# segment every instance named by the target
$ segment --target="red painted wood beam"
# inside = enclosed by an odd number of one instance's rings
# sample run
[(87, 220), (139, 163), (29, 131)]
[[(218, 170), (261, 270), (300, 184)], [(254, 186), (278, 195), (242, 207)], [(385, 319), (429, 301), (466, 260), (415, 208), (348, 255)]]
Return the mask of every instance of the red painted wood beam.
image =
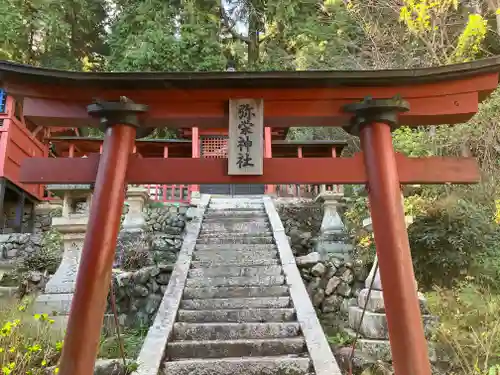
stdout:
[[(269, 100), (265, 102), (265, 122), (268, 127), (316, 126), (344, 126), (348, 125), (352, 116), (343, 111), (344, 104), (353, 103), (352, 99), (339, 98), (335, 99), (317, 99), (285, 100)], [(450, 124), (464, 122), (471, 118), (478, 110), (478, 92), (467, 92), (440, 96), (429, 93), (427, 97), (405, 98), (410, 104), (410, 111), (400, 115), (400, 123), (410, 126)], [(143, 119), (142, 123), (148, 127), (191, 127), (193, 123), (202, 128), (213, 128), (228, 123), (227, 101), (169, 101), (148, 103), (149, 109), (148, 116)], [(97, 125), (97, 120), (90, 118), (86, 111), (86, 102), (75, 102), (25, 97), (23, 110), (25, 117), (38, 125), (55, 127), (64, 126), (70, 123), (75, 127)], [(366, 89), (366, 95), (371, 93), (370, 89)]]
[[(127, 182), (131, 184), (288, 184), (364, 184), (368, 182), (362, 152), (351, 158), (264, 158), (264, 174), (260, 176), (227, 176), (227, 159), (171, 158), (139, 158), (132, 155), (127, 172)], [(475, 158), (447, 158), (441, 157), (411, 158), (398, 154), (396, 158), (399, 179), (402, 184), (478, 183), (480, 177), (479, 170)], [(33, 158), (25, 159), (21, 168), (21, 181), (25, 183), (45, 184), (62, 183), (78, 183), (87, 184), (95, 181), (99, 159), (99, 154), (90, 154), (87, 159), (49, 158)]]
[(479, 74), (473, 77), (428, 83), (407, 84), (388, 86), (343, 86), (327, 88), (264, 88), (198, 89), (178, 89), (167, 87), (161, 90), (153, 89), (105, 89), (93, 87), (76, 87), (58, 86), (56, 91), (53, 83), (41, 84), (5, 81), (3, 87), (11, 95), (19, 94), (25, 97), (55, 99), (79, 101), (85, 103), (92, 102), (95, 97), (105, 100), (116, 100), (121, 96), (126, 96), (137, 102), (148, 104), (152, 102), (164, 103), (184, 101), (189, 102), (227, 101), (231, 98), (261, 98), (265, 101), (274, 100), (312, 100), (347, 99), (351, 101), (360, 100), (369, 95), (375, 98), (389, 98), (400, 94), (404, 99), (432, 96), (444, 96), (458, 93), (479, 92), (490, 92), (496, 89), (498, 84), (498, 72)]

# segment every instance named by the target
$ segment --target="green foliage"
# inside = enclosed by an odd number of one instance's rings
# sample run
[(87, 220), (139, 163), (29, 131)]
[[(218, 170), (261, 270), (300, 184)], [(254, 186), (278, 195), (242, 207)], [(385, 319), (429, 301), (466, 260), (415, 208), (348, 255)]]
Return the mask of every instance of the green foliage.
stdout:
[(223, 52), (223, 48), (218, 39), (219, 23), (208, 14), (198, 10), (193, 4), (188, 3), (183, 7), (179, 8), (161, 0), (154, 1), (118, 2), (117, 16), (113, 23), (112, 30), (109, 41), (111, 52), (109, 60), (109, 69), (116, 71), (197, 71), (224, 70), (226, 61)]
[(480, 288), (468, 282), (460, 283), (453, 290), (436, 288), (434, 292), (427, 294), (428, 306), (432, 313), (440, 318), (439, 322), (433, 335), (437, 343), (438, 355), (441, 359), (441, 364), (448, 364), (446, 368), (441, 368), (442, 374), (465, 375), (496, 375), (500, 366), (500, 321), (497, 316), (500, 308), (500, 296)]
[(38, 314), (32, 315), (28, 312), (29, 308), (24, 302), (19, 305), (15, 304), (3, 305), (0, 314), (0, 369), (3, 375), (30, 374), (31, 375), (45, 375), (49, 368), (56, 366), (63, 346), (60, 335), (50, 326), (55, 322), (45, 314)]
[(429, 146), (429, 136), (426, 130), (418, 128), (418, 129), (406, 127), (401, 127), (393, 132), (393, 144), (396, 151), (403, 153), (408, 156), (415, 157), (432, 156), (432, 151)]
[(70, 2), (66, 2), (47, 0), (39, 0), (27, 2), (23, 0), (5, 0), (0, 3), (0, 57), (24, 63), (62, 69), (77, 70), (96, 70), (102, 66), (102, 56), (105, 52), (104, 37), (104, 29), (107, 12), (103, 2), (96, 0), (74, 0)]
[(338, 346), (345, 346), (350, 344), (353, 342), (353, 338), (343, 331), (341, 331), (336, 333), (336, 334), (332, 336), (328, 336), (327, 340), (330, 344)]
[(46, 271), (51, 274), (55, 273), (60, 263), (62, 254), (62, 239), (60, 233), (52, 229), (45, 233), (42, 242), (42, 246), (39, 251), (35, 251), (23, 258), (20, 270), (25, 271)]
[[(148, 330), (146, 326), (141, 328), (125, 328), (120, 334), (121, 341), (123, 345), (126, 358), (137, 358), (138, 355), (141, 349)], [(99, 358), (121, 358), (120, 342), (116, 335), (103, 335), (100, 342), (99, 353)]]
[(451, 287), (467, 277), (476, 275), (484, 283), (493, 287), (498, 287), (500, 280), (498, 270), (494, 268), (500, 264), (494, 260), (500, 250), (497, 245), (500, 238), (500, 231), (494, 220), (494, 207), (479, 203), (475, 204), (456, 196), (450, 196), (445, 199), (436, 200), (428, 202), (423, 214), (415, 217), (413, 222), (408, 229), (416, 276), (420, 287), (428, 289), (435, 285), (446, 287)]

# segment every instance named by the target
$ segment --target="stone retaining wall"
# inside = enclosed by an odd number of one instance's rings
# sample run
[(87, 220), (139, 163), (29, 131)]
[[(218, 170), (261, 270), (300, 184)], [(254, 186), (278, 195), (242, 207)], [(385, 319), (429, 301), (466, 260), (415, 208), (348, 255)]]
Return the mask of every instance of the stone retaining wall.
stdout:
[(302, 278), (322, 323), (326, 335), (334, 335), (342, 330), (348, 323), (347, 313), (349, 305), (353, 304), (357, 295), (364, 285), (364, 281), (368, 275), (369, 268), (360, 265), (357, 260), (349, 261), (333, 258), (328, 261), (320, 261), (320, 254), (314, 250), (319, 234), (323, 217), (323, 204), (304, 199), (277, 199), (275, 202), (276, 208), (280, 216), (301, 273)]
[(189, 207), (186, 205), (175, 205), (166, 205), (162, 207), (148, 206), (144, 212), (148, 230), (154, 233), (158, 233), (174, 235), (181, 235), (184, 229), (186, 221), (186, 214)]
[(324, 314), (339, 313), (343, 314), (347, 313), (349, 304), (354, 302), (351, 299), (357, 296), (358, 291), (363, 287), (366, 275), (356, 274), (353, 264), (350, 262), (343, 262), (337, 259), (331, 261), (321, 262), (319, 253), (314, 252), (305, 256), (297, 257), (296, 261), (314, 306)]
[(114, 277), (115, 292), (118, 313), (122, 323), (128, 326), (145, 325), (150, 325), (153, 321), (167, 286), (173, 266), (176, 261), (183, 243), (184, 230), (189, 219), (188, 214), (189, 206), (176, 204), (162, 206), (152, 205), (145, 207), (144, 213), (147, 225), (145, 234), (120, 232), (119, 246), (125, 254), (134, 254), (147, 253), (147, 259), (140, 260), (146, 267), (133, 271), (115, 270)]
[(284, 226), (285, 232), (289, 238), (293, 253), (297, 256), (305, 255), (313, 251), (317, 236), (319, 233), (323, 216), (323, 209), (321, 203), (317, 203), (309, 199), (289, 198), (277, 198), (275, 202), (276, 209)]
[(0, 260), (11, 260), (23, 258), (41, 250), (43, 237), (39, 234), (24, 234), (15, 233), (9, 234), (0, 235)]
[[(147, 325), (149, 326), (153, 321), (166, 289), (168, 284), (173, 267), (172, 265), (161, 265), (143, 268), (139, 270), (127, 272), (119, 270), (115, 270), (113, 274), (114, 290), (116, 301), (117, 312), (121, 323), (128, 326)], [(109, 313), (112, 313), (111, 304), (108, 308)]]

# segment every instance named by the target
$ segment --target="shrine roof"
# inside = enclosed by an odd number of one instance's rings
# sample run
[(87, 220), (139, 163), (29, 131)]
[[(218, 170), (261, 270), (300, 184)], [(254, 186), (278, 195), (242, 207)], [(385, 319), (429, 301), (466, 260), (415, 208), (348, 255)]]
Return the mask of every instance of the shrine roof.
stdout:
[(387, 98), (398, 96), (408, 102), (410, 110), (399, 115), (400, 123), (409, 126), (454, 124), (467, 121), (478, 112), (478, 104), (490, 95), (498, 86), (500, 69), (500, 56), (472, 62), (438, 67), (406, 70), (340, 71), (200, 72), (152, 72), (108, 73), (60, 71), (0, 61), (0, 84), (8, 94), (22, 99), (22, 111), (24, 118), (37, 126), (56, 127), (80, 127), (99, 126), (99, 119), (89, 116), (86, 107), (96, 99), (116, 101), (124, 95), (137, 103), (147, 105), (149, 110), (141, 119), (141, 126), (152, 128), (188, 128), (194, 125), (200, 129), (227, 128), (229, 124), (228, 103), (234, 99), (257, 98), (264, 100), (263, 113), (265, 126), (275, 129), (301, 126), (350, 126), (353, 114), (345, 111), (345, 105), (361, 101), (366, 97)]
[(37, 67), (0, 60), (0, 82), (11, 80), (18, 82), (31, 83), (112, 89), (183, 89), (278, 88), (323, 88), (343, 86), (391, 86), (416, 83), (433, 83), (439, 81), (456, 80), (489, 73), (496, 73), (500, 71), (500, 56), (470, 62), (436, 67), (411, 69), (350, 71), (345, 70), (327, 71), (319, 70), (297, 71), (232, 72), (85, 72), (67, 71)]

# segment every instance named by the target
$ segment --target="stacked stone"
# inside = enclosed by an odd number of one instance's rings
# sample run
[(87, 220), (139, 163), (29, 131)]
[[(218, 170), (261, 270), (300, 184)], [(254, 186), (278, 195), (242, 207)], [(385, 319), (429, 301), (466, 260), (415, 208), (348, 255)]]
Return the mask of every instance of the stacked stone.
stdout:
[[(138, 324), (150, 325), (153, 321), (168, 284), (172, 270), (172, 266), (151, 266), (135, 271), (127, 272), (119, 270), (113, 272), (114, 290), (117, 309), (120, 320), (123, 324), (130, 326), (134, 326)], [(112, 312), (110, 303), (107, 311)]]
[(42, 246), (42, 235), (37, 235), (13, 233), (11, 234), (0, 235), (0, 261), (6, 261), (21, 259), (40, 250)]
[(157, 207), (149, 207), (145, 210), (144, 215), (148, 230), (154, 233), (158, 233), (176, 235), (181, 235), (184, 229), (186, 221), (186, 213), (189, 206), (181, 205), (178, 206), (172, 205), (171, 206)]
[[(378, 258), (376, 257), (368, 278), (365, 280), (364, 287), (358, 294), (354, 304), (348, 307), (348, 319), (349, 327), (345, 331), (353, 337), (359, 332), (360, 338), (357, 342), (359, 350), (365, 355), (386, 362), (391, 362), (392, 359), (387, 321), (385, 310), (383, 292), (383, 287), (380, 276), (380, 271), (378, 267)], [(436, 316), (431, 316), (427, 308), (425, 297), (419, 293), (418, 294), (424, 329), (429, 339), (433, 328), (437, 320)], [(363, 225), (368, 231), (372, 231), (371, 219), (368, 218), (363, 221)], [(436, 358), (435, 349), (429, 344), (429, 357), (433, 362)], [(411, 223), (413, 217), (406, 217), (405, 219), (407, 226)]]
[(323, 209), (321, 204), (310, 200), (300, 199), (277, 199), (275, 204), (285, 229), (286, 233), (289, 238), (290, 244), (295, 255), (298, 256), (305, 255), (313, 251), (316, 241), (316, 237), (319, 231), (323, 217)]
[(176, 262), (178, 254), (182, 246), (183, 240), (182, 235), (178, 235), (164, 234), (159, 233), (155, 234), (152, 243), (152, 255), (153, 259), (156, 264), (172, 264)]
[(296, 261), (314, 306), (322, 312), (326, 314), (342, 311), (346, 312), (353, 296), (356, 295), (360, 282), (356, 276), (352, 262), (344, 262), (339, 259), (333, 259), (330, 261), (321, 261), (319, 253), (314, 252), (304, 256), (296, 258)]
[[(388, 363), (392, 360), (387, 322), (385, 311), (382, 287), (379, 281), (375, 280), (371, 293), (369, 295), (369, 288), (371, 281), (369, 277), (366, 282), (366, 287), (360, 291), (356, 299), (356, 303), (349, 307), (349, 327), (346, 332), (353, 337), (359, 329), (360, 338), (358, 341), (358, 349), (363, 353), (377, 359)], [(436, 317), (429, 314), (424, 296), (419, 293), (419, 298), (424, 328), (429, 337), (436, 322)], [(431, 360), (435, 359), (435, 350), (430, 346), (429, 353)], [(361, 324), (360, 323), (365, 305), (366, 309)]]

